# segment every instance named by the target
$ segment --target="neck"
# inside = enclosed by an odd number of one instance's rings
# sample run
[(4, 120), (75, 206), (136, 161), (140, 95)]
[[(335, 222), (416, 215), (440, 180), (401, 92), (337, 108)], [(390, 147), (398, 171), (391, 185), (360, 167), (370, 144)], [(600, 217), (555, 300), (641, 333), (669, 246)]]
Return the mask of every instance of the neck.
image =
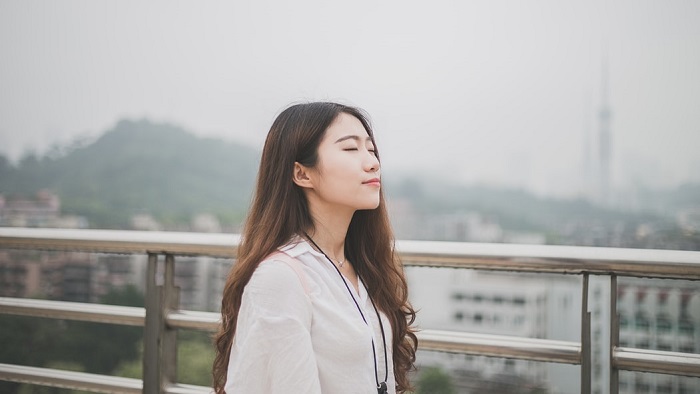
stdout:
[(345, 240), (350, 222), (355, 211), (340, 212), (332, 209), (311, 209), (311, 213), (314, 224), (314, 228), (309, 230), (308, 235), (312, 237), (315, 243), (329, 256), (338, 260), (344, 260), (345, 256), (344, 252)]

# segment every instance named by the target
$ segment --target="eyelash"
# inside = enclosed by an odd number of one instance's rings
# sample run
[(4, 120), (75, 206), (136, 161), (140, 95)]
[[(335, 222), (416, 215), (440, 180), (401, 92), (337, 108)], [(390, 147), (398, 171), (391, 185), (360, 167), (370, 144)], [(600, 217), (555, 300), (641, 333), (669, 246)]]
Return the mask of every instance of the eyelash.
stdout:
[[(360, 149), (356, 148), (345, 148), (344, 151), (357, 151)], [(376, 155), (376, 150), (374, 149), (367, 149), (371, 154)]]

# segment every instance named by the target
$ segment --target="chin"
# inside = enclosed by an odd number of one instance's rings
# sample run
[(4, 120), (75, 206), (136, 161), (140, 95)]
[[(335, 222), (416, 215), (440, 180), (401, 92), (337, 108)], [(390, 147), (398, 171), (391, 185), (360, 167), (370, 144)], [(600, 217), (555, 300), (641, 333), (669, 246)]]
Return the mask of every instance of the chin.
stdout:
[(360, 208), (357, 209), (359, 210), (373, 210), (379, 207), (379, 201), (375, 201), (375, 202), (364, 204), (364, 206)]

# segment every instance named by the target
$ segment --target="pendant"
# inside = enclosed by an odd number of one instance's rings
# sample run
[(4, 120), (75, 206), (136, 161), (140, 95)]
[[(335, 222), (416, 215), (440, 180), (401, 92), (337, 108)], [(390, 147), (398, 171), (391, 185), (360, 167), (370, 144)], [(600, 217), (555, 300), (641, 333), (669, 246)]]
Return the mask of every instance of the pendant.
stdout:
[(387, 386), (385, 382), (381, 382), (378, 386), (377, 388), (378, 392), (378, 394), (386, 394), (388, 389), (387, 390)]

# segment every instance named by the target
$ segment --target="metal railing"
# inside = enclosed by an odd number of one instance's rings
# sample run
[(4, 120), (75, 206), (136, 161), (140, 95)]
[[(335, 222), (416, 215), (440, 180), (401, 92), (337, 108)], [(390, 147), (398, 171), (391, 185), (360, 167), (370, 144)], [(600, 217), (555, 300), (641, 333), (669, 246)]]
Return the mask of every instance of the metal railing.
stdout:
[[(0, 248), (60, 251), (73, 251), (148, 255), (146, 294), (146, 308), (141, 308), (15, 298), (0, 298), (0, 313), (140, 326), (144, 326), (143, 380), (16, 365), (0, 364), (0, 379), (5, 380), (99, 392), (148, 393), (211, 393), (211, 388), (176, 383), (176, 334), (178, 329), (216, 330), (220, 314), (180, 310), (174, 279), (175, 256), (190, 255), (235, 258), (239, 238), (235, 235), (222, 234), (94, 230), (0, 228)], [(581, 369), (581, 393), (591, 393), (591, 357), (590, 316), (588, 309), (588, 284), (590, 275), (609, 275), (611, 284), (610, 393), (618, 393), (618, 374), (620, 370), (700, 377), (700, 355), (696, 354), (619, 347), (617, 307), (617, 278), (621, 276), (691, 280), (700, 280), (700, 252), (532, 245), (488, 244), (416, 241), (398, 241), (396, 246), (406, 266), (421, 266), (535, 273), (571, 274), (582, 276), (581, 341), (573, 342), (448, 331), (424, 330), (418, 333), (419, 349), (426, 350), (579, 365)], [(160, 255), (164, 256), (163, 284), (156, 283)]]

